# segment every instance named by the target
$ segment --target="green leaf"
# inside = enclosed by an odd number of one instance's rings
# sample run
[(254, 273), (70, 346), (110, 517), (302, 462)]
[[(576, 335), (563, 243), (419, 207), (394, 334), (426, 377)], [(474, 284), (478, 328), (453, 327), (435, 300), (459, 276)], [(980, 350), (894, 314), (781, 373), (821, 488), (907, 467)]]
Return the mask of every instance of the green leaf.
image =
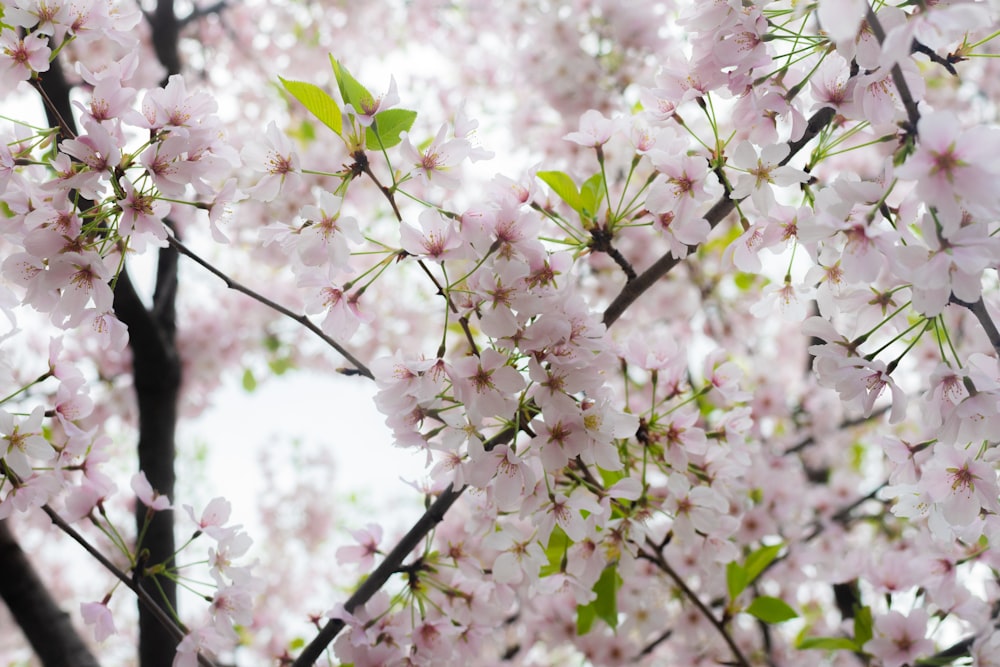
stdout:
[(345, 103), (350, 103), (356, 110), (360, 110), (367, 106), (372, 106), (374, 102), (374, 98), (370, 92), (352, 76), (350, 72), (331, 55), (330, 59), (336, 81)]
[(572, 208), (579, 213), (581, 210), (581, 200), (580, 195), (573, 180), (564, 172), (556, 171), (539, 171), (536, 175), (552, 189), (555, 193), (558, 196)]
[(304, 106), (309, 111), (338, 135), (342, 137), (342, 118), (341, 111), (335, 100), (318, 86), (309, 83), (286, 80), (279, 77), (284, 88)]
[(404, 109), (388, 109), (375, 115), (373, 125), (366, 130), (366, 143), (368, 148), (372, 150), (378, 150), (382, 148), (390, 148), (400, 143), (401, 139), (401, 133), (410, 129), (417, 116), (417, 112)]
[(745, 611), (750, 614), (763, 621), (770, 624), (779, 623), (798, 617), (797, 612), (781, 599), (768, 596), (762, 596), (754, 599)]
[(854, 639), (856, 646), (860, 649), (867, 642), (873, 638), (873, 622), (871, 608), (867, 606), (857, 609), (854, 621)]
[(801, 650), (847, 650), (854, 651), (859, 649), (853, 640), (849, 638), (837, 637), (807, 637), (798, 642), (797, 648)]
[(553, 530), (545, 550), (547, 562), (540, 570), (540, 577), (547, 577), (562, 571), (567, 551), (572, 542), (562, 529), (557, 524)]
[(577, 635), (583, 635), (589, 632), (596, 617), (600, 618), (614, 630), (617, 626), (618, 621), (617, 600), (617, 593), (623, 581), (617, 572), (617, 564), (612, 564), (605, 568), (593, 589), (596, 595), (595, 599), (587, 605), (579, 605), (577, 609)]
[(765, 546), (751, 553), (747, 558), (745, 564), (748, 585), (757, 579), (760, 574), (775, 560), (783, 545), (779, 543), (778, 545)]
[(613, 629), (617, 628), (618, 621), (617, 600), (617, 593), (623, 580), (617, 572), (617, 563), (605, 568), (593, 589), (598, 596), (593, 602), (597, 616), (604, 621)]
[(585, 605), (578, 605), (577, 610), (577, 636), (586, 635), (590, 630), (596, 617), (596, 611), (592, 603)]
[(598, 212), (604, 197), (604, 188), (601, 173), (599, 172), (589, 178), (581, 185), (580, 192), (580, 199), (581, 215), (589, 214), (591, 217), (596, 216)]
[(274, 374), (279, 376), (283, 374), (294, 367), (294, 363), (292, 357), (279, 357), (270, 360), (268, 363), (269, 368)]
[(755, 284), (757, 277), (755, 274), (743, 272), (737, 272), (733, 277), (735, 285), (742, 291), (747, 291)]
[(727, 564), (726, 573), (727, 590), (729, 594), (730, 600), (735, 600), (741, 592), (745, 589), (749, 582), (746, 570), (739, 564), (734, 561)]
[(257, 382), (251, 369), (247, 368), (244, 372), (242, 378), (242, 385), (245, 391), (249, 393), (255, 391), (257, 384)]

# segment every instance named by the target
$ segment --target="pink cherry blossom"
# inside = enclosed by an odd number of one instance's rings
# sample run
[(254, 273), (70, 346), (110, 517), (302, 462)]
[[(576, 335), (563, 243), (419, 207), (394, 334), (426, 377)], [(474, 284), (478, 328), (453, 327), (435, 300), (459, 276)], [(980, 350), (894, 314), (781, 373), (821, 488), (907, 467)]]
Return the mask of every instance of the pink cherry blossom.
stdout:
[(436, 211), (428, 209), (422, 212), (419, 217), (420, 230), (405, 222), (401, 223), (400, 229), (401, 243), (404, 249), (412, 255), (426, 257), (438, 262), (462, 256), (461, 250), (465, 245), (453, 221), (447, 219)]
[(918, 608), (906, 616), (893, 609), (886, 614), (877, 616), (874, 622), (876, 636), (865, 644), (863, 649), (881, 660), (883, 667), (902, 667), (907, 664), (912, 664), (917, 658), (934, 652), (934, 643), (926, 637), (928, 616), (924, 609)]
[(228, 522), (232, 509), (231, 503), (223, 497), (216, 497), (208, 503), (200, 518), (195, 518), (194, 509), (189, 505), (184, 505), (185, 510), (190, 518), (197, 524), (198, 530), (206, 533), (215, 538), (224, 537), (228, 532), (222, 527)]
[(996, 180), (1000, 174), (1000, 130), (987, 127), (964, 128), (956, 115), (948, 111), (924, 113), (918, 124), (918, 140), (916, 150), (897, 171), (897, 177), (917, 180), (920, 196), (930, 205), (938, 208), (950, 231), (962, 217), (959, 207), (965, 207), (977, 214), (995, 216), (1000, 209), (1000, 195), (995, 187)]
[(507, 364), (507, 357), (492, 349), (485, 349), (479, 357), (469, 356), (454, 362), (449, 373), (453, 382), (456, 398), (465, 405), (471, 417), (475, 421), (495, 416), (504, 416), (511, 413), (515, 404), (513, 395), (525, 387), (525, 380), (518, 371)]
[(939, 444), (934, 447), (934, 457), (923, 467), (923, 474), (918, 484), (938, 506), (948, 524), (955, 526), (967, 525), (976, 518), (983, 509), (994, 512), (1000, 511), (1000, 503), (997, 499), (1000, 494), (995, 470), (989, 463), (976, 459), (975, 452), (961, 447)]
[(324, 191), (319, 194), (320, 200), (319, 206), (313, 205), (304, 206), (300, 214), (307, 223), (299, 229), (295, 246), (299, 256), (307, 266), (318, 266), (327, 262), (336, 267), (346, 266), (350, 250), (347, 242), (355, 244), (362, 242), (362, 237), (357, 220), (353, 217), (341, 214), (342, 199), (331, 193)]
[(417, 168), (415, 172), (422, 182), (429, 185), (438, 185), (447, 189), (453, 189), (459, 185), (460, 181), (458, 177), (453, 171), (463, 160), (470, 156), (472, 148), (468, 140), (463, 138), (448, 139), (448, 125), (442, 125), (436, 136), (427, 148), (419, 150), (413, 145), (408, 134), (404, 132), (402, 136), (401, 150), (402, 158)]
[(0, 409), (0, 448), (3, 452), (2, 458), (6, 465), (21, 478), (27, 478), (31, 475), (33, 464), (43, 464), (53, 459), (54, 451), (49, 443), (42, 435), (42, 421), (44, 410), (37, 406), (28, 417), (20, 418)]
[(123, 238), (128, 238), (131, 245), (138, 251), (142, 251), (148, 241), (160, 246), (166, 246), (167, 232), (162, 220), (169, 212), (169, 205), (165, 202), (158, 200), (152, 195), (137, 191), (131, 181), (124, 179), (122, 185), (126, 197), (118, 202), (122, 211), (118, 231)]
[(86, 625), (94, 626), (94, 637), (97, 642), (102, 642), (112, 635), (118, 632), (113, 619), (111, 612), (106, 603), (102, 602), (91, 602), (87, 603), (81, 603), (81, 615)]
[(367, 571), (371, 569), (373, 564), (375, 555), (379, 552), (378, 546), (382, 539), (383, 532), (382, 527), (377, 524), (368, 524), (364, 529), (352, 531), (352, 537), (359, 543), (355, 545), (349, 545), (338, 548), (336, 555), (338, 562), (345, 564), (355, 564), (360, 570)]
[(12, 87), (20, 81), (24, 81), (32, 77), (35, 73), (48, 71), (51, 51), (48, 45), (48, 41), (43, 35), (31, 33), (21, 37), (13, 30), (5, 26), (0, 33), (0, 81), (2, 85)]
[(153, 511), (162, 511), (167, 509), (171, 509), (170, 499), (154, 490), (150, 484), (144, 472), (140, 471), (134, 475), (131, 480), (131, 486), (137, 497), (147, 508)]
[(254, 185), (247, 189), (246, 193), (252, 198), (265, 202), (273, 201), (288, 180), (289, 187), (295, 187), (301, 179), (298, 155), (287, 137), (278, 130), (273, 120), (268, 126), (266, 132), (266, 145), (254, 142), (243, 148), (241, 155), (244, 162), (257, 172), (261, 172), (265, 175)]
[(600, 147), (608, 142), (615, 130), (615, 120), (604, 117), (599, 111), (591, 109), (584, 113), (580, 120), (580, 130), (564, 135), (564, 139), (585, 147)]
[(731, 166), (745, 172), (739, 175), (733, 187), (732, 196), (735, 200), (750, 196), (759, 211), (767, 214), (776, 203), (771, 185), (786, 186), (807, 181), (809, 176), (801, 170), (780, 163), (787, 155), (789, 151), (787, 144), (776, 144), (763, 147), (759, 154), (749, 142), (743, 141), (732, 150)]

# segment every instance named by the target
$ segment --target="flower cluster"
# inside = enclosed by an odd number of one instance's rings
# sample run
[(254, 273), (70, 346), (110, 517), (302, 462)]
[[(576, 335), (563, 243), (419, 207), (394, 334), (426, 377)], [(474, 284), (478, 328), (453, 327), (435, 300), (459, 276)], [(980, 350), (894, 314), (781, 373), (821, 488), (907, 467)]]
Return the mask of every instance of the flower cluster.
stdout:
[[(0, 241), (4, 250), (0, 306), (10, 324), (0, 343), (38, 356), (19, 328), (54, 331), (46, 365), (32, 374), (1, 358), (0, 518), (55, 503), (68, 523), (97, 525), (123, 551), (137, 578), (149, 570), (106, 516), (117, 485), (102, 465), (112, 454), (107, 424), (127, 381), (129, 333), (118, 319), (136, 257), (172, 246), (237, 289), (319, 335), (347, 364), (342, 372), (372, 380), (394, 444), (426, 456), (427, 514), (406, 538), (409, 553), (392, 550), (382, 525), (367, 522), (335, 555), (383, 588), (338, 605), (331, 590), (322, 622), (342, 629), (335, 641), (321, 633), (302, 655), (319, 655), (330, 645), (344, 663), (430, 665), (585, 661), (589, 664), (836, 664), (856, 657), (893, 667), (963, 655), (988, 663), (1000, 593), (981, 582), (996, 568), (1000, 521), (997, 438), (1000, 427), (1000, 338), (991, 313), (997, 293), (1000, 137), (991, 108), (940, 77), (989, 66), (966, 61), (991, 47), (991, 9), (978, 2), (920, 3), (904, 7), (852, 2), (618, 3), (592, 0), (525, 17), (510, 8), (482, 21), (483, 46), (455, 36), (469, 54), (523, 29), (525, 77), (563, 118), (537, 164), (519, 175), (478, 182), (467, 167), (491, 154), (478, 145), (476, 122), (442, 93), (445, 120), (424, 125), (396, 78), (374, 95), (335, 58), (322, 85), (282, 78), (290, 123), (257, 119), (254, 133), (229, 140), (218, 100), (178, 73), (144, 86), (154, 73), (138, 48), (75, 66), (83, 93), (53, 129), (24, 124), (0, 128)], [(1, 89), (36, 88), (82, 43), (92, 55), (125, 41), (143, 15), (94, 3), (41, 3), (4, 1), (0, 33)], [(216, 497), (200, 515), (185, 507), (208, 547), (209, 608), (182, 636), (174, 664), (192, 666), (266, 631), (254, 597), (262, 589), (243, 564), (251, 539), (229, 520), (230, 502)], [(250, 353), (242, 334), (223, 322), (178, 346), (192, 374), (218, 375)], [(276, 374), (310, 353), (262, 315), (267, 362)], [(109, 595), (79, 610), (99, 642), (116, 633)], [(129, 484), (149, 516), (169, 514), (172, 503), (139, 474)], [(148, 314), (174, 325), (173, 283), (160, 275)], [(181, 232), (228, 245), (217, 266), (181, 244)], [(250, 243), (252, 262), (233, 261), (238, 279), (268, 278), (266, 296), (222, 271)], [(290, 662), (294, 644), (270, 635), (268, 656)], [(195, 356), (226, 346), (225, 359), (196, 368)], [(426, 3), (414, 2), (421, 27), (436, 23)], [(950, 650), (931, 631), (966, 637)], [(152, 567), (178, 578), (182, 567), (169, 561)], [(453, 67), (468, 76), (478, 66), (465, 56)], [(514, 133), (527, 146), (543, 130)], [(143, 327), (130, 340), (157, 340)]]

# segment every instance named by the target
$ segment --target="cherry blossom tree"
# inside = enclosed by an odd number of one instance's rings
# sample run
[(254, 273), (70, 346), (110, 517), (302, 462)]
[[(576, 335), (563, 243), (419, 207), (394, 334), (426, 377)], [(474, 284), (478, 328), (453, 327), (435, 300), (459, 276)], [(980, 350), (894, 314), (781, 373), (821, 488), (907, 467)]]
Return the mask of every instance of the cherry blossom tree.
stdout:
[[(0, 336), (0, 594), (12, 619), (0, 650), (47, 665), (453, 665), (998, 665), (1000, 498), (1000, 333), (996, 326), (1000, 178), (996, 42), (1000, 7), (988, 2), (578, 1), (529, 2), (213, 3), (1, 0), (0, 303), (6, 326)], [(268, 477), (259, 535), (233, 522), (231, 500), (185, 498), (176, 434), (179, 421), (207, 409), (225, 377), (265, 381), (268, 374), (308, 367), (371, 386), (395, 447), (424, 455), (423, 516), (397, 536), (377, 517), (346, 514), (350, 529), (337, 538), (324, 506), (330, 461), (292, 457), (280, 444), (260, 466)], [(102, 574), (78, 576), (81, 560)]]

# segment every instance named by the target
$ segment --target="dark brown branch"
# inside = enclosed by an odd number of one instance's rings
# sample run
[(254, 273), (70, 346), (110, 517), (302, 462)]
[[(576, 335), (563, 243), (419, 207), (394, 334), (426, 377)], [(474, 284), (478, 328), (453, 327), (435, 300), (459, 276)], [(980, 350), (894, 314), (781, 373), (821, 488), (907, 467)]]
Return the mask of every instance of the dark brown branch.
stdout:
[[(891, 69), (891, 77), (899, 95), (907, 114), (910, 131), (916, 132), (917, 126), (920, 116), (917, 106), (900, 67), (897, 62)], [(880, 45), (884, 42), (885, 33), (875, 13), (870, 5), (866, 5), (866, 21)]]
[[(841, 422), (837, 430), (841, 431), (873, 421), (888, 412), (891, 406), (887, 405), (875, 410), (867, 417), (859, 417)], [(782, 452), (782, 455), (787, 455), (797, 453), (801, 451), (815, 443), (815, 435), (809, 435), (801, 440), (795, 445)]]
[(649, 655), (661, 644), (669, 639), (673, 633), (673, 629), (667, 629), (651, 641), (646, 644), (634, 660), (636, 662)]
[[(353, 614), (354, 610), (363, 605), (377, 593), (393, 574), (399, 571), (405, 558), (421, 543), (435, 526), (442, 521), (447, 511), (461, 495), (466, 487), (455, 490), (453, 485), (449, 485), (386, 556), (384, 560), (347, 601), (344, 605), (346, 611)], [(333, 619), (325, 625), (294, 662), (292, 667), (311, 667), (345, 626), (341, 619)], [(516, 436), (519, 427), (511, 424), (484, 443), (484, 449), (489, 452), (497, 446), (510, 442)]]
[[(116, 566), (54, 511), (47, 504), (41, 507), (57, 527), (79, 544), (97, 561), (127, 587), (137, 595), (140, 606), (148, 609), (151, 615), (157, 618), (164, 629), (179, 641), (184, 635), (185, 630), (171, 619), (161, 608), (159, 604), (141, 587), (137, 586), (132, 578)], [(214, 667), (215, 663), (199, 653), (198, 662), (204, 667)]]
[(688, 599), (692, 601), (702, 614), (706, 618), (722, 637), (732, 652), (736, 664), (742, 667), (750, 667), (750, 664), (724, 625), (706, 605), (694, 591), (688, 587), (683, 578), (667, 563), (662, 554), (651, 541), (647, 540), (647, 544), (652, 550), (639, 549), (639, 557), (644, 558), (653, 563), (672, 579)]
[(188, 257), (224, 282), (228, 288), (246, 295), (255, 300), (298, 323), (316, 335), (333, 348), (355, 367), (357, 373), (369, 379), (374, 379), (372, 372), (361, 361), (357, 359), (338, 343), (327, 335), (307, 317), (298, 314), (234, 280), (186, 247), (176, 237), (169, 235), (168, 242), (182, 254)]
[(958, 73), (954, 65), (955, 62), (960, 62), (963, 58), (954, 59), (954, 56), (942, 57), (933, 50), (917, 40), (914, 40), (911, 46), (911, 52), (924, 54), (933, 62), (945, 68), (951, 74), (957, 77)]
[(590, 245), (593, 250), (605, 253), (615, 261), (625, 274), (627, 282), (630, 282), (636, 278), (636, 274), (634, 269), (628, 261), (622, 254), (612, 243), (613, 235), (606, 227), (598, 226), (591, 230), (591, 235), (592, 239)]
[[(449, 485), (404, 536), (376, 569), (343, 605), (348, 614), (364, 604), (377, 593), (393, 574), (398, 572), (404, 559), (418, 546), (435, 526), (442, 521), (447, 511), (461, 495), (465, 487), (455, 490), (453, 486)], [(344, 627), (344, 620), (333, 619), (325, 625), (294, 662), (292, 667), (310, 667), (318, 660), (329, 645)]]
[(132, 578), (108, 559), (71, 526), (56, 512), (47, 505), (41, 508), (57, 527), (82, 547), (101, 565), (138, 596), (141, 604), (149, 605), (160, 617), (165, 627), (169, 629), (179, 641), (183, 636), (183, 630), (168, 616), (160, 609), (155, 601), (147, 592), (136, 586)]
[[(181, 363), (174, 341), (173, 294), (159, 312), (163, 320), (147, 309), (136, 292), (127, 271), (123, 269), (118, 277), (114, 293), (114, 309), (116, 316), (129, 328), (129, 346), (132, 351), (133, 379), (139, 413), (139, 437), (137, 446), (139, 466), (154, 489), (173, 500), (176, 477), (174, 466), (176, 429), (181, 378)], [(178, 642), (177, 638), (164, 628), (159, 617), (144, 605), (140, 605), (140, 667), (169, 667)], [(146, 528), (142, 550), (148, 554), (144, 562), (150, 564), (169, 563), (176, 550), (172, 511), (156, 512)], [(152, 595), (161, 598), (164, 610), (177, 609), (177, 584), (168, 577), (153, 575), (147, 578), (141, 566), (137, 572), (137, 583)], [(140, 502), (136, 502), (136, 531), (141, 531), (146, 521), (146, 507)], [(170, 286), (158, 285), (156, 290), (162, 294), (174, 292)]]
[(951, 294), (951, 302), (966, 308), (973, 313), (981, 325), (995, 351), (1000, 355), (1000, 332), (987, 310), (982, 297), (977, 301), (973, 303), (964, 302)]
[[(176, 15), (172, 0), (158, 0), (156, 8), (152, 16), (146, 16), (151, 25), (151, 35), (154, 49), (159, 60), (167, 72), (167, 76), (181, 73), (181, 64), (178, 46), (179, 42), (180, 23)], [(165, 85), (166, 81), (160, 84)]]
[[(462, 493), (462, 488), (456, 491), (450, 485), (396, 546), (381, 564), (345, 604), (345, 608), (349, 613), (369, 600), (399, 568), (406, 557), (442, 519), (446, 512)], [(625, 309), (677, 263), (677, 259), (668, 254), (628, 284), (604, 313), (604, 324), (610, 328)], [(305, 667), (313, 665), (344, 627), (344, 622), (337, 618), (326, 624), (294, 662), (292, 667)], [(790, 151), (785, 163), (834, 118), (834, 110), (826, 108), (811, 116), (806, 132), (800, 140), (790, 144)], [(713, 227), (734, 209), (735, 203), (727, 196), (716, 203), (705, 216)], [(515, 436), (516, 430), (512, 427), (505, 430), (490, 440), (489, 448), (501, 442), (507, 442)], [(231, 280), (203, 261), (195, 260), (230, 284)], [(391, 194), (372, 177), (392, 203)], [(178, 246), (182, 253), (189, 254), (183, 246)], [(748, 666), (744, 657), (740, 665)], [(731, 644), (739, 656), (738, 648)]]
[(68, 613), (62, 610), (52, 597), (10, 530), (9, 521), (4, 519), (0, 524), (0, 589), (0, 595), (40, 661), (46, 667), (61, 667), (65, 665), (73, 665), (79, 667), (100, 667), (98, 663), (74, 628)]

